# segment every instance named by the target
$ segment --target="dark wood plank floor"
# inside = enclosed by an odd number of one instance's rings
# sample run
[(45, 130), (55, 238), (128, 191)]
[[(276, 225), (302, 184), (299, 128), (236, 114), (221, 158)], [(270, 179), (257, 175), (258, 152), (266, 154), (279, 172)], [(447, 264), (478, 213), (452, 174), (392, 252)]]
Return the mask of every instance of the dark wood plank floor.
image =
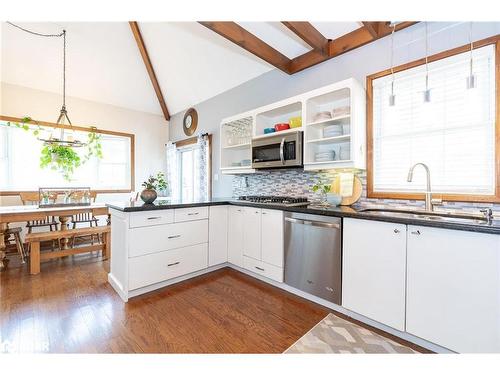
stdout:
[(23, 352), (130, 353), (137, 352), (160, 353), (280, 353), (285, 350), (329, 313), (327, 309), (235, 271), (227, 268), (132, 299), (127, 304), (123, 303), (107, 282), (109, 264), (89, 255), (83, 255), (43, 263), (41, 274), (29, 277), (26, 268), (12, 268), (0, 275), (0, 351)]

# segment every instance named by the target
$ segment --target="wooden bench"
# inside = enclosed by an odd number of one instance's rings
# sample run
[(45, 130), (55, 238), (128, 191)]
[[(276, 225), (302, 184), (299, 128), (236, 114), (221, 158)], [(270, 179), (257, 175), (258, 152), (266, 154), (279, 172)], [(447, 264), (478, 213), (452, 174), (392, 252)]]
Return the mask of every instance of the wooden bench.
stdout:
[[(107, 259), (110, 255), (111, 244), (110, 231), (110, 226), (100, 226), (97, 227), (70, 229), (58, 231), (31, 233), (27, 234), (25, 238), (26, 243), (31, 244), (30, 259), (30, 274), (34, 275), (40, 273), (40, 262), (43, 260), (56, 258), (88, 252), (102, 250), (103, 259)], [(78, 247), (64, 250), (40, 253), (40, 242), (45, 241), (56, 240), (76, 236), (74, 237), (85, 236), (98, 235), (101, 234), (103, 240), (101, 244)]]

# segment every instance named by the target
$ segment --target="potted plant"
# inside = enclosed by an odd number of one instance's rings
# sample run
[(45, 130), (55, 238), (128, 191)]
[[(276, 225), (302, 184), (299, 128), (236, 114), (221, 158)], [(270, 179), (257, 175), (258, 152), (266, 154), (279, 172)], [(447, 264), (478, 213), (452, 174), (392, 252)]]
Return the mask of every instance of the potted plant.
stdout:
[(150, 175), (148, 179), (141, 184), (145, 189), (141, 192), (140, 196), (143, 201), (147, 204), (151, 204), (156, 200), (157, 196), (157, 191), (165, 190), (167, 187), (167, 183), (164, 174), (160, 171), (156, 176)]
[(314, 193), (318, 193), (318, 191), (321, 195), (321, 199), (320, 203), (324, 205), (331, 205), (335, 206), (339, 205), (341, 201), (341, 197), (339, 195), (331, 193), (331, 184), (326, 183), (321, 180), (319, 180), (316, 184), (312, 186), (312, 190)]

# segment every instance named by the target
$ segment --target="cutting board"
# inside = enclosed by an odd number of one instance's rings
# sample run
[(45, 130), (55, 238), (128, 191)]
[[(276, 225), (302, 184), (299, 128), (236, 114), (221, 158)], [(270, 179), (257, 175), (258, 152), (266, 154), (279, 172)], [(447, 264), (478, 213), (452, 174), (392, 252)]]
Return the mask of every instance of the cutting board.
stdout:
[[(358, 201), (362, 194), (362, 183), (359, 177), (355, 175), (353, 183), (353, 193), (351, 196), (343, 197), (340, 205), (351, 205)], [(339, 194), (340, 190), (340, 179), (336, 177), (331, 186), (331, 191), (336, 194)]]

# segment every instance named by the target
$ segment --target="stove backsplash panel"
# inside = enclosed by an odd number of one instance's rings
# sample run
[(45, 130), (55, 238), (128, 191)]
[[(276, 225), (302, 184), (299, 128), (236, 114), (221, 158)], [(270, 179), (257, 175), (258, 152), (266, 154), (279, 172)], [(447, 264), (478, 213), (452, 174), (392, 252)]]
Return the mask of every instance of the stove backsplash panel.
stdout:
[[(282, 170), (275, 170), (263, 171), (253, 174), (235, 175), (233, 179), (233, 196), (236, 197), (244, 195), (283, 195), (296, 197), (303, 196), (307, 197), (311, 201), (318, 200), (320, 195), (311, 191), (311, 187), (317, 182), (321, 180), (326, 181), (330, 181), (334, 179), (337, 173), (335, 170), (315, 171), (306, 171), (299, 169), (286, 169)], [(358, 203), (363, 204), (377, 205), (401, 206), (424, 207), (424, 202), (415, 200), (377, 199), (367, 198), (366, 191), (366, 175), (365, 171), (356, 171), (355, 173), (359, 176), (363, 184), (363, 191), (361, 199)], [(453, 210), (462, 210), (476, 213), (479, 209), (490, 207), (500, 215), (500, 204), (484, 203), (458, 202), (446, 202), (439, 208)]]

